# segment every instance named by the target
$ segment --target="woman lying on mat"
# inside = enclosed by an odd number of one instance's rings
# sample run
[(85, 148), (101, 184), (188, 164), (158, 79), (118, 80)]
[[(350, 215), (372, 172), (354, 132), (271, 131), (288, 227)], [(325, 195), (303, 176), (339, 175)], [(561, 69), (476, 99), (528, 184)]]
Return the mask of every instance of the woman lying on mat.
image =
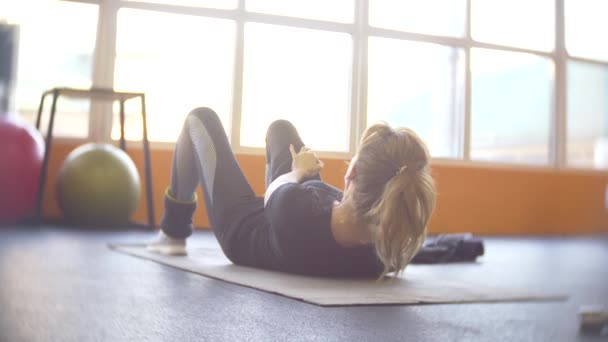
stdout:
[(344, 277), (378, 277), (394, 271), (401, 272), (420, 248), (426, 236), (426, 226), (435, 204), (434, 180), (429, 173), (429, 156), (425, 145), (413, 131), (404, 128), (394, 129), (384, 124), (376, 124), (365, 131), (356, 155), (352, 160), (346, 173), (344, 193), (320, 180), (319, 172), (324, 165), (311, 150), (305, 147), (295, 127), (289, 121), (279, 120), (271, 124), (266, 134), (266, 192), (264, 197), (257, 197), (242, 172), (231, 150), (226, 134), (216, 113), (207, 108), (197, 108), (188, 115), (174, 152), (170, 185), (164, 196), (164, 212), (159, 235), (147, 248), (152, 251), (165, 254), (186, 254), (185, 240), (192, 232), (192, 219), (196, 206), (196, 188), (201, 182), (207, 211), (212, 229), (225, 255), (236, 264), (309, 275)]

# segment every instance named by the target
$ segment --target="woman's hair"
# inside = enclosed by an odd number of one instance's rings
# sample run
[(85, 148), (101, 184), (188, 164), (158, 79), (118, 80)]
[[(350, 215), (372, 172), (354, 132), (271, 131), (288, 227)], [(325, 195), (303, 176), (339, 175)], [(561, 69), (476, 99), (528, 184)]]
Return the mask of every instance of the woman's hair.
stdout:
[(347, 195), (355, 210), (369, 227), (377, 255), (384, 266), (383, 276), (390, 272), (401, 273), (419, 250), (426, 236), (426, 230), (428, 222), (435, 205), (436, 192), (433, 178), (430, 174), (428, 151), (423, 141), (409, 128), (399, 128), (393, 129), (383, 122), (369, 127), (364, 133), (357, 154), (357, 159), (355, 163), (356, 177), (353, 183), (347, 190)]

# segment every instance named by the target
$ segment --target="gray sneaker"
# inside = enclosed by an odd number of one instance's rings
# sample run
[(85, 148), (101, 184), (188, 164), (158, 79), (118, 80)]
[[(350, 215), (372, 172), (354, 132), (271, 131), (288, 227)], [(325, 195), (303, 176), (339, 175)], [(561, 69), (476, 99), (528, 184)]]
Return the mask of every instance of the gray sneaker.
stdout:
[(181, 255), (187, 255), (186, 244), (186, 239), (178, 239), (172, 238), (168, 236), (161, 230), (155, 239), (146, 245), (146, 249), (151, 252), (166, 255), (176, 256)]

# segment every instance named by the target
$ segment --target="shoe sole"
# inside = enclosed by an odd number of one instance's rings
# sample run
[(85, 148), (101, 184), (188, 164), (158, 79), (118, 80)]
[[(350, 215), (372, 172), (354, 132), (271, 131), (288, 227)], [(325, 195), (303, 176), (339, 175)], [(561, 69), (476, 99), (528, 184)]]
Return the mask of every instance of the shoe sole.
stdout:
[(187, 251), (185, 247), (169, 246), (153, 246), (152, 245), (145, 247), (148, 251), (164, 255), (173, 256), (180, 256), (187, 255)]

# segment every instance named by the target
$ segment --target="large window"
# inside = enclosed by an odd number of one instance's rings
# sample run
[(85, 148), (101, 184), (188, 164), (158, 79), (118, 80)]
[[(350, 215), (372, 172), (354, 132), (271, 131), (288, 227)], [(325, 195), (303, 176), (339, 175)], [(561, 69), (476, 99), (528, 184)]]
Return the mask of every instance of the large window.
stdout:
[(602, 0), (565, 0), (566, 36), (566, 47), (570, 55), (580, 57), (602, 60), (608, 62), (608, 45), (606, 42), (606, 34), (608, 31), (608, 1)]
[[(18, 25), (19, 29), (18, 65), (15, 100), (17, 112), (33, 125), (36, 119), (40, 98), (43, 92), (52, 88), (61, 86), (80, 87), (90, 87), (92, 83), (93, 59), (96, 37), (98, 5), (58, 1), (41, 1), (3, 0), (0, 4), (0, 23), (4, 20)], [(60, 98), (57, 106), (58, 116), (53, 135), (72, 137), (87, 137), (89, 133), (89, 101)], [(42, 122), (46, 132), (47, 115)], [(57, 18), (71, 18), (68, 20), (61, 20)], [(48, 107), (45, 113), (49, 112)]]
[(237, 7), (238, 0), (125, 0), (128, 1), (147, 3), (164, 4), (184, 6), (203, 7), (222, 9), (233, 9)]
[(432, 155), (442, 157), (458, 157), (460, 134), (460, 120), (463, 110), (463, 97), (464, 93), (463, 82), (464, 74), (463, 53), (459, 49), (433, 44), (375, 37), (371, 37), (369, 43), (368, 91), (367, 124), (370, 125), (378, 121), (385, 121), (394, 126), (402, 126), (412, 128), (428, 144)]
[[(229, 127), (229, 116), (232, 98), (232, 73), (234, 61), (234, 47), (235, 25), (234, 21), (228, 20), (127, 9), (121, 9), (118, 14), (118, 22), (114, 84), (116, 89), (126, 91), (145, 92), (148, 111), (149, 139), (155, 141), (175, 142), (185, 117), (193, 108), (204, 106), (212, 108), (219, 114), (225, 127)], [(126, 139), (140, 139), (142, 130), (139, 102), (129, 100), (126, 104)], [(120, 135), (120, 129), (117, 110), (115, 109), (112, 137), (116, 140)]]
[[(42, 90), (59, 85), (75, 87), (112, 86), (120, 90), (146, 92), (148, 105), (150, 138), (153, 142), (174, 142), (187, 112), (197, 106), (211, 106), (220, 116), (236, 152), (263, 153), (265, 130), (271, 121), (281, 118), (293, 121), (311, 148), (347, 158), (355, 151), (361, 133), (370, 124), (382, 120), (394, 125), (412, 127), (427, 143), (433, 157), (495, 163), (563, 167), (608, 167), (608, 44), (604, 43), (608, 20), (608, 2), (604, 0), (338, 0), (334, 1), (264, 0), (7, 0), (0, 2), (0, 17), (21, 23), (21, 40), (16, 100), (20, 113), (33, 119)], [(108, 120), (98, 127), (88, 124), (89, 103), (60, 103), (72, 120), (58, 122), (57, 133), (65, 136), (118, 138), (117, 107), (112, 115), (102, 115), (100, 106), (93, 106), (95, 120)], [(137, 102), (127, 108), (127, 139), (141, 139), (141, 124)]]
[(355, 9), (354, 11), (355, 0), (308, 0), (304, 1), (300, 0), (248, 0), (245, 2), (247, 11), (285, 16), (322, 20), (349, 23), (354, 21)]
[(532, 164), (547, 164), (549, 160), (549, 145), (552, 104), (553, 65), (549, 59), (529, 54), (483, 49), (473, 49), (471, 55), (472, 94), (471, 125), (471, 158), (476, 159)]
[(608, 168), (608, 67), (575, 61), (568, 63), (567, 132), (567, 153), (569, 166), (586, 167)]
[(342, 33), (251, 23), (245, 27), (245, 52), (242, 119), (240, 139), (243, 146), (264, 147), (265, 130), (274, 119), (287, 119), (295, 124), (307, 145), (317, 150), (332, 151), (348, 151), (350, 78), (352, 49), (350, 36)]
[(476, 0), (471, 0), (471, 30), (472, 38), (481, 42), (525, 48), (533, 50), (550, 51), (554, 50), (555, 24), (555, 0)]
[(369, 22), (371, 26), (382, 28), (443, 36), (452, 36), (459, 37), (464, 36), (466, 24), (466, 0), (427, 0), (423, 1), (403, 0), (369, 0)]

